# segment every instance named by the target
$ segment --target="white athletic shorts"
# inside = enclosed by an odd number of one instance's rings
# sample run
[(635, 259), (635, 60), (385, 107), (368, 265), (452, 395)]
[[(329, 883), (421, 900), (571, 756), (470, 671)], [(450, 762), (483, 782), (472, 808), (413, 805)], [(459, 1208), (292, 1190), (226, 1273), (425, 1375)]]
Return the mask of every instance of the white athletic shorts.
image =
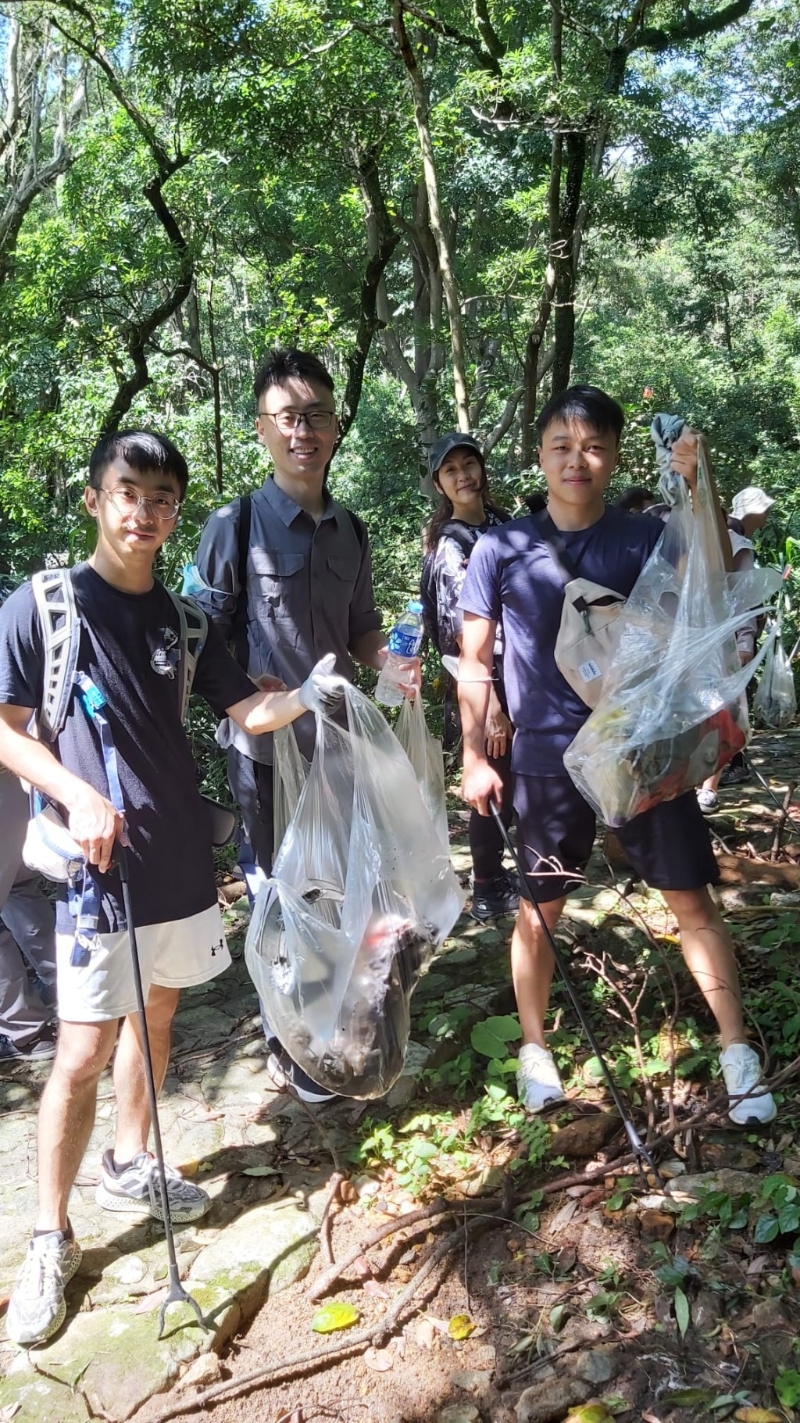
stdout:
[[(98, 935), (99, 943), (85, 967), (76, 967), (70, 962), (74, 941), (72, 934), (56, 934), (58, 1017), (66, 1022), (87, 1023), (118, 1019), (136, 1011), (136, 999), (128, 931)], [(136, 928), (136, 939), (145, 1000), (151, 985), (177, 989), (201, 984), (219, 975), (231, 963), (219, 908), (216, 904), (186, 919)]]

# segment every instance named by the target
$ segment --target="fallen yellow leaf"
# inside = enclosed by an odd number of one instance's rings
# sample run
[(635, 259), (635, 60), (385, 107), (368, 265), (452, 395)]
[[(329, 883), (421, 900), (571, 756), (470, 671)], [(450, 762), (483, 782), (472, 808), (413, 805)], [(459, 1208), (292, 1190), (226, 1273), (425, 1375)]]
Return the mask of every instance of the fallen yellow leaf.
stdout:
[(468, 1338), (476, 1328), (475, 1324), (468, 1314), (459, 1314), (454, 1316), (449, 1320), (448, 1327), (448, 1333), (451, 1338), (458, 1341)]
[(311, 1322), (311, 1327), (315, 1332), (326, 1333), (349, 1328), (359, 1320), (361, 1314), (353, 1305), (342, 1302), (334, 1302), (320, 1308), (314, 1315)]

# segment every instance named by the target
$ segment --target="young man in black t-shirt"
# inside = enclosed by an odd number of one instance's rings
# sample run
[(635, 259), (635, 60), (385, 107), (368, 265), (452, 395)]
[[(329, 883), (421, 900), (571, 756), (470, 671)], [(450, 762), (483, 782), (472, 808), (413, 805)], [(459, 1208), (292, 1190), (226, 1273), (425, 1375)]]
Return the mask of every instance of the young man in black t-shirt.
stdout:
[[(124, 1019), (113, 1066), (118, 1112), (115, 1147), (105, 1153), (97, 1200), (109, 1210), (161, 1215), (154, 1161), (146, 1148), (151, 1125), (137, 1021), (131, 961), (113, 846), (125, 839), (155, 1077), (160, 1086), (166, 1073), (171, 1025), (181, 988), (214, 978), (230, 962), (217, 903), (209, 819), (197, 789), (195, 768), (181, 722), (180, 631), (176, 605), (151, 572), (156, 554), (174, 529), (188, 480), (186, 462), (169, 440), (148, 432), (129, 431), (104, 437), (92, 453), (84, 504), (98, 526), (95, 553), (71, 575), (81, 625), (77, 672), (87, 675), (105, 697), (125, 814), (115, 806), (100, 734), (75, 695), (53, 749), (28, 733), (43, 701), (44, 643), (31, 585), (20, 587), (0, 609), (0, 762), (58, 804), (88, 863), (101, 910), (89, 952), (76, 953), (76, 924), (65, 901), (58, 906), (57, 943), (59, 1034), (55, 1062), (40, 1107), (38, 1166), (39, 1206), (36, 1228), (7, 1314), (8, 1335), (24, 1346), (43, 1341), (59, 1328), (66, 1314), (64, 1287), (80, 1267), (81, 1252), (67, 1217), (68, 1198), (92, 1130), (98, 1081), (114, 1050), (120, 1020)], [(298, 690), (259, 690), (231, 656), (211, 624), (197, 663), (193, 690), (252, 735), (272, 731), (310, 710), (328, 710), (340, 700), (342, 683), (319, 664)], [(175, 1221), (195, 1220), (210, 1207), (208, 1195), (168, 1167), (169, 1208)]]

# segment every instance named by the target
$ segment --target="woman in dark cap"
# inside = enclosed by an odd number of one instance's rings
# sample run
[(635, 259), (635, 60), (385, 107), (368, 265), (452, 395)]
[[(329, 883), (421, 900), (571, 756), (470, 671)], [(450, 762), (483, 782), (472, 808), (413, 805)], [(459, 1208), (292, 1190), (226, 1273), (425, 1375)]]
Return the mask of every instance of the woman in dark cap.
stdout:
[[(434, 443), (429, 454), (429, 471), (440, 500), (425, 534), (426, 559), (423, 575), (423, 603), (429, 635), (443, 656), (458, 658), (463, 618), (458, 603), (471, 550), (485, 531), (508, 520), (510, 516), (489, 499), (485, 462), (479, 443), (469, 434), (450, 432)], [(480, 922), (515, 911), (519, 903), (517, 879), (502, 868), (503, 844), (495, 822), (473, 810), (470, 818), (469, 836), (473, 865), (471, 916)], [(507, 824), (511, 822), (511, 742), (514, 730), (509, 720), (502, 680), (502, 648), (499, 629), (494, 660), (494, 678), (485, 728), (487, 756), (503, 778), (504, 789), (502, 812)]]

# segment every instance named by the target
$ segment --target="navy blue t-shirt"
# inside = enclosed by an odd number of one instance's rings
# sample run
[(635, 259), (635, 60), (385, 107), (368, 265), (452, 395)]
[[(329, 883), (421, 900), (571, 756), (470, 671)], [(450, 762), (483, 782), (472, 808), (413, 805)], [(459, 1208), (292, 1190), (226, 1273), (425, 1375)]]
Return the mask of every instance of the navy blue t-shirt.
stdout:
[[(116, 752), (128, 830), (132, 904), (138, 927), (183, 919), (205, 910), (216, 902), (209, 812), (199, 797), (196, 768), (181, 721), (178, 664), (180, 627), (173, 601), (160, 582), (144, 595), (117, 590), (85, 563), (71, 571), (82, 626), (78, 664), (104, 695)], [(9, 597), (0, 610), (0, 703), (36, 709), (41, 705), (44, 667), (43, 642), (32, 586), (27, 582)], [(219, 715), (257, 690), (232, 657), (212, 624), (197, 664), (193, 688)], [(62, 764), (106, 796), (109, 792), (100, 738), (75, 695), (53, 750)], [(113, 869), (102, 876), (93, 870), (104, 903), (100, 932), (113, 931), (125, 924), (118, 875)], [(71, 933), (74, 927), (65, 903), (58, 904), (58, 931)]]
[[(510, 718), (516, 729), (512, 747), (512, 768), (520, 774), (541, 775), (563, 774), (563, 754), (589, 714), (589, 709), (563, 677), (555, 664), (555, 649), (564, 603), (564, 584), (532, 517), (526, 516), (485, 533), (471, 555), (459, 603), (461, 610), (503, 624), (504, 678)], [(567, 553), (580, 576), (628, 596), (664, 529), (656, 519), (607, 507), (601, 519), (585, 530), (559, 532)]]

